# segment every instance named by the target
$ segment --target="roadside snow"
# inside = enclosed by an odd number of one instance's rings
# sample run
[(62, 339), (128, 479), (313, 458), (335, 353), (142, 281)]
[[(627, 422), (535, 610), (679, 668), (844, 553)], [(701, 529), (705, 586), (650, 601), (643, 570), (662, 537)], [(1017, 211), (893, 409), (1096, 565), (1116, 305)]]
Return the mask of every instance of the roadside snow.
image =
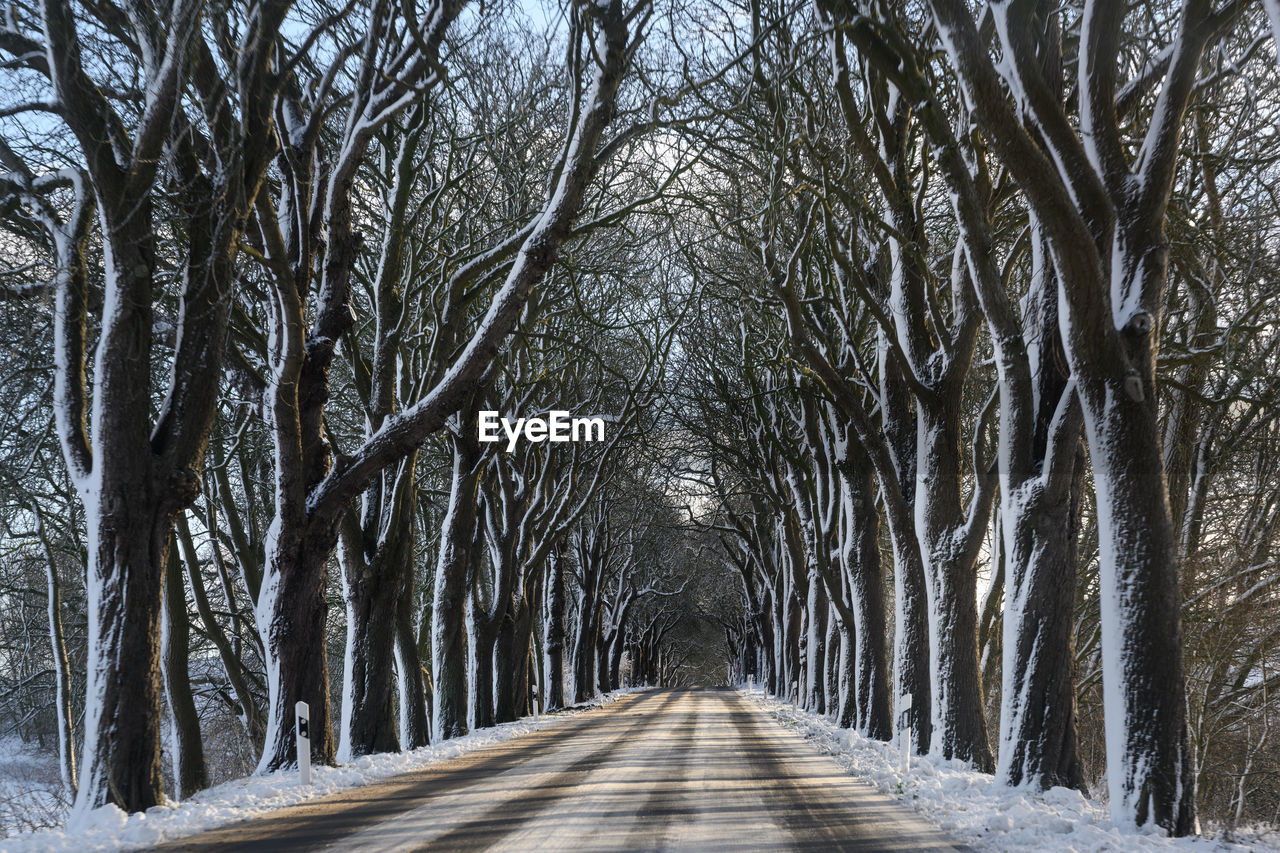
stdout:
[(1135, 832), (1112, 824), (1107, 806), (1085, 798), (1075, 790), (1059, 787), (1041, 792), (998, 785), (994, 776), (972, 771), (962, 761), (912, 756), (908, 773), (900, 772), (901, 750), (896, 746), (868, 739), (853, 731), (839, 728), (830, 720), (764, 694), (758, 688), (744, 695), (785, 727), (795, 729), (823, 753), (828, 754), (849, 773), (865, 781), (929, 819), (952, 838), (982, 851), (1070, 851), (1074, 853), (1102, 853), (1106, 851), (1280, 851), (1280, 836), (1274, 827), (1234, 831), (1230, 841), (1220, 838), (1168, 838), (1156, 831)]
[(619, 697), (642, 689), (624, 689), (600, 696), (569, 711), (536, 717), (475, 731), (462, 737), (407, 752), (366, 756), (337, 767), (313, 767), (312, 785), (303, 789), (294, 770), (238, 779), (203, 791), (184, 801), (153, 808), (146, 812), (128, 815), (115, 806), (105, 806), (72, 821), (66, 828), (18, 834), (0, 840), (0, 853), (84, 853), (137, 849), (207, 830), (308, 800), (413, 771), (536, 731), (551, 728), (587, 709), (607, 704)]

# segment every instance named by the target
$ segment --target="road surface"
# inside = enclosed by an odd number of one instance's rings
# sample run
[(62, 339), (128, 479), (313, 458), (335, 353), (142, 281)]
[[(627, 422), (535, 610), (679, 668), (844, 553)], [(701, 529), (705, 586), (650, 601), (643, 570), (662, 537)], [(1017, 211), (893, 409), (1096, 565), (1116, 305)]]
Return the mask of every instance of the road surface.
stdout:
[(170, 851), (300, 851), (603, 850), (770, 850), (928, 851), (957, 849), (937, 831), (904, 808), (844, 773), (830, 758), (820, 755), (796, 733), (783, 729), (734, 690), (698, 689), (655, 691), (630, 695), (553, 727), (385, 782), (354, 789), (160, 847)]

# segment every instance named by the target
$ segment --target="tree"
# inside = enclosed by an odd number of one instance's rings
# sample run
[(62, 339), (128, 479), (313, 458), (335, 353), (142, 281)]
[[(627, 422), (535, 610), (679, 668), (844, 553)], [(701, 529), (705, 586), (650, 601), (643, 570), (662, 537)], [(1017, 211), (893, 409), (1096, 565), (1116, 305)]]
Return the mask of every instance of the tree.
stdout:
[[(50, 1), (34, 9), (12, 10), (0, 35), (0, 45), (21, 67), (47, 80), (47, 97), (26, 109), (52, 112), (77, 142), (62, 168), (48, 170), (6, 142), (0, 149), (11, 173), (0, 192), (20, 199), (26, 211), (43, 229), (55, 266), (55, 410), (64, 458), (86, 508), (89, 541), (90, 657), (84, 752), (76, 807), (83, 811), (110, 801), (133, 812), (163, 801), (160, 785), (160, 613), (173, 517), (194, 499), (215, 405), (228, 307), (234, 285), (233, 256), (275, 143), (270, 105), (275, 36), (289, 4), (267, 3), (241, 31), (236, 75), (225, 82), (201, 35), (202, 3), (83, 9), (88, 20), (78, 20), (72, 5)], [(167, 383), (155, 388), (155, 298), (170, 262), (180, 264), (179, 308)], [(166, 177), (181, 185), (185, 200), (177, 212), (192, 241), (178, 259), (161, 258), (155, 216)], [(93, 79), (100, 67), (86, 64), (86, 24), (98, 49), (141, 73), (139, 102), (109, 79)], [(96, 349), (88, 355), (90, 283), (100, 276), (102, 292)], [(88, 242), (95, 217), (103, 250), (100, 272)], [(192, 94), (201, 114), (189, 119), (183, 99)], [(163, 403), (154, 422), (150, 413), (157, 390)]]

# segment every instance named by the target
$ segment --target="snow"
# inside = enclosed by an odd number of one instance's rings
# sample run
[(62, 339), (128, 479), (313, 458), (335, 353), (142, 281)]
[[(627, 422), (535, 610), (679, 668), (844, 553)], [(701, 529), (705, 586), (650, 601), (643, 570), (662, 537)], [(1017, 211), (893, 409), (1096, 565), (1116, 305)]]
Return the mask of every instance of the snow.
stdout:
[[(67, 814), (69, 800), (61, 781), (57, 754), (22, 741), (19, 737), (11, 735), (0, 739), (0, 833), (24, 831), (30, 832), (60, 824)], [(0, 850), (5, 848), (5, 840), (0, 837)]]
[(539, 716), (480, 730), (462, 737), (407, 752), (366, 756), (338, 767), (313, 767), (312, 786), (301, 787), (296, 769), (238, 779), (200, 792), (185, 801), (155, 807), (144, 813), (128, 815), (112, 804), (75, 815), (66, 828), (24, 833), (0, 839), (0, 853), (87, 853), (138, 849), (242, 820), (305, 801), (410, 772), (537, 731), (552, 728), (584, 710), (612, 702), (619, 696), (648, 688), (632, 688), (611, 692), (566, 712)]
[(912, 755), (908, 772), (902, 772), (899, 747), (863, 737), (855, 731), (837, 727), (828, 717), (808, 712), (769, 696), (757, 689), (744, 695), (783, 726), (798, 731), (822, 753), (830, 755), (843, 769), (922, 815), (954, 839), (976, 850), (1001, 851), (1051, 850), (1078, 853), (1102, 853), (1106, 851), (1222, 851), (1280, 851), (1280, 833), (1274, 826), (1234, 830), (1229, 841), (1223, 837), (1168, 838), (1153, 828), (1137, 830), (1111, 821), (1107, 805), (1087, 798), (1073, 789), (1055, 787), (1045, 791), (1008, 787), (997, 782), (994, 776), (975, 771), (962, 761)]

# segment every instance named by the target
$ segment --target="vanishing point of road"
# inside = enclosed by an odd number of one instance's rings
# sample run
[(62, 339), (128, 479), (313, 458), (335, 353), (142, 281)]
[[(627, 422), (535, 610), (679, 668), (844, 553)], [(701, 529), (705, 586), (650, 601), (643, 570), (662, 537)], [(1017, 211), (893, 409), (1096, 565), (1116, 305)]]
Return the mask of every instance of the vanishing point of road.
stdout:
[(851, 777), (794, 732), (783, 729), (736, 692), (724, 688), (638, 692), (558, 725), (387, 781), (349, 790), (161, 846), (163, 850), (275, 853), (290, 851), (380, 851), (703, 850), (760, 850), (932, 851), (958, 849), (935, 829), (898, 804)]

